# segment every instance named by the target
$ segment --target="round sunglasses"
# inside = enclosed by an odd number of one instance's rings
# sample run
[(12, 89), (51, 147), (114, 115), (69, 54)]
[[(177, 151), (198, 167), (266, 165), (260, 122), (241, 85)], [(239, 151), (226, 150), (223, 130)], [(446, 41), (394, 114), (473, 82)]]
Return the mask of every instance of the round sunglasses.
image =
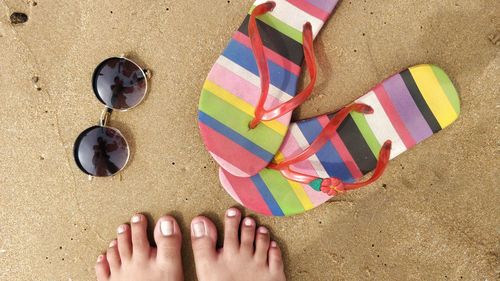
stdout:
[(77, 165), (83, 172), (90, 176), (97, 177), (108, 177), (116, 174), (125, 168), (130, 156), (130, 149), (126, 140), (122, 134), (118, 129), (108, 126), (107, 124), (113, 110), (122, 111), (126, 111), (137, 106), (145, 97), (147, 93), (147, 81), (150, 76), (150, 71), (143, 69), (136, 63), (129, 59), (122, 56), (123, 57), (112, 57), (105, 60), (98, 65), (94, 71), (92, 78), (92, 82), (93, 90), (98, 100), (105, 105), (98, 125), (88, 128), (81, 133), (77, 138), (74, 145), (74, 158)]

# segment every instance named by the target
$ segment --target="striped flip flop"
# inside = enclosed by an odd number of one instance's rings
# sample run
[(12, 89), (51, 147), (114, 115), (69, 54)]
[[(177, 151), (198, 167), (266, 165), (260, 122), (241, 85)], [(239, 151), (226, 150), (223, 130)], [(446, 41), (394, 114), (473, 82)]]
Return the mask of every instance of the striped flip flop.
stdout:
[[(276, 0), (269, 2), (258, 0), (253, 6), (240, 28), (233, 35), (228, 45), (211, 70), (203, 86), (199, 104), (199, 125), (202, 137), (207, 149), (220, 166), (230, 173), (242, 177), (249, 177), (255, 175), (269, 164), (280, 147), (287, 132), (292, 112), (298, 106), (312, 93), (316, 75), (312, 42), (333, 10), (338, 0)], [(297, 83), (301, 70), (301, 63), (305, 59), (311, 82), (301, 93), (297, 94)]]
[[(460, 111), (460, 103), (457, 91), (446, 73), (439, 67), (432, 65), (418, 65), (393, 76), (378, 85), (351, 105), (333, 114), (318, 117), (292, 123), (282, 146), (271, 164), (258, 174), (250, 178), (237, 177), (220, 168), (220, 175), (221, 184), (231, 196), (242, 205), (254, 211), (265, 215), (284, 216), (299, 214), (320, 205), (339, 192), (358, 188), (374, 181), (381, 175), (387, 162), (451, 124), (458, 118)], [(375, 170), (371, 178), (364, 182), (355, 182), (366, 174)], [(368, 106), (372, 111), (365, 109), (361, 106)]]

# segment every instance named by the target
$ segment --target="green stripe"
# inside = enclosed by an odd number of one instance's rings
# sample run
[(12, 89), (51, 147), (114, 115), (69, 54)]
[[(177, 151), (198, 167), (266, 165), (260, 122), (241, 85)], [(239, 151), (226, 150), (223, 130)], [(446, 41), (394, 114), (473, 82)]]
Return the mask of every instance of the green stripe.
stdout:
[(376, 158), (378, 159), (379, 152), (381, 148), (381, 145), (377, 140), (373, 132), (369, 126), (363, 114), (355, 112), (351, 112), (351, 116), (353, 119), (364, 138), (370, 149), (375, 157)]
[(262, 125), (257, 126), (255, 129), (250, 130), (248, 126), (249, 123), (253, 118), (249, 115), (241, 111), (203, 88), (200, 100), (200, 110), (238, 133), (258, 146), (274, 155), (282, 143), (283, 137), (273, 130), (266, 126)]
[[(301, 44), (303, 43), (303, 39), (302, 32), (290, 26), (284, 22), (269, 13), (263, 15), (258, 17), (258, 19), (277, 30), (283, 34), (296, 41), (300, 43)], [(253, 6), (249, 12), (250, 16), (253, 10), (254, 10), (255, 6)]]
[(259, 174), (273, 196), (278, 204), (285, 215), (290, 215), (304, 212), (305, 210), (300, 201), (296, 196), (295, 193), (287, 180), (283, 177), (281, 173), (277, 171), (269, 169), (264, 169)]
[(460, 113), (460, 102), (458, 94), (452, 82), (449, 78), (447, 74), (440, 68), (434, 65), (430, 65), (441, 86), (452, 106), (457, 114), (457, 117)]

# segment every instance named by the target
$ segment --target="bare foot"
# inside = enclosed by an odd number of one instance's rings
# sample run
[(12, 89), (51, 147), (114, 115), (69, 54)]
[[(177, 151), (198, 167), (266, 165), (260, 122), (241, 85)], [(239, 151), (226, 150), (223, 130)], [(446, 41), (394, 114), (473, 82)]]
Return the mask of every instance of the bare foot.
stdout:
[(191, 224), (191, 229), (192, 243), (198, 279), (201, 281), (249, 280), (250, 281), (285, 280), (284, 269), (282, 258), (280, 250), (275, 242), (270, 240), (270, 234), (267, 228), (261, 226), (256, 230), (256, 222), (251, 218), (245, 218), (241, 226), (241, 242), (239, 238), (241, 215), (239, 209), (231, 208), (226, 212), (225, 219), (224, 246), (219, 250), (216, 249), (217, 231), (214, 224), (208, 218), (201, 216), (194, 218)]
[(113, 240), (110, 244), (106, 254), (98, 257), (97, 263), (95, 268), (98, 281), (163, 281), (172, 280), (177, 281), (183, 280), (183, 276), (181, 256), (181, 243), (182, 241), (180, 229), (175, 219), (169, 216), (165, 216), (159, 219), (154, 231), (154, 238), (158, 248), (151, 247), (146, 233), (147, 221), (143, 215), (138, 214), (132, 217), (130, 226), (126, 224), (119, 226), (117, 230), (117, 239)]

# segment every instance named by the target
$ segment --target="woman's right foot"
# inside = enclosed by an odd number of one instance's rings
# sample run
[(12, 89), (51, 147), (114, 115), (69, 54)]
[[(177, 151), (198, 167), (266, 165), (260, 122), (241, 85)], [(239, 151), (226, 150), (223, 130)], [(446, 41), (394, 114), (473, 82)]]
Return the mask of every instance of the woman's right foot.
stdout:
[(224, 244), (222, 249), (216, 250), (217, 231), (215, 226), (212, 221), (205, 217), (201, 216), (194, 218), (191, 224), (191, 229), (192, 245), (196, 266), (197, 277), (201, 281), (206, 281), (259, 280), (265, 281), (270, 280), (276, 281), (285, 280), (284, 267), (281, 252), (276, 243), (270, 240), (270, 234), (268, 229), (262, 226), (257, 228), (255, 220), (246, 216), (242, 223), (240, 228), (241, 216), (241, 212), (235, 208), (231, 208), (226, 212), (225, 219)]

